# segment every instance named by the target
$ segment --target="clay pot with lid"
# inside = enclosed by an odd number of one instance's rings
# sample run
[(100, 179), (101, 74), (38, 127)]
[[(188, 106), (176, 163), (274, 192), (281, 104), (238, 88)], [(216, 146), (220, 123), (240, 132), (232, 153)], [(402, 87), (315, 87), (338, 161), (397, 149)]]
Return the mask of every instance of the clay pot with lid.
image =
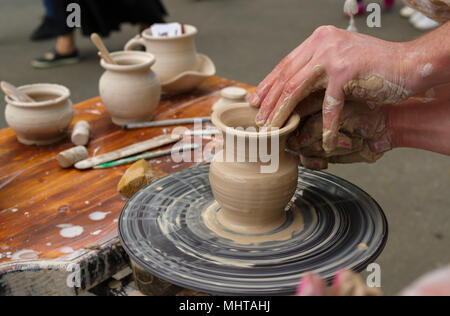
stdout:
[[(211, 164), (209, 177), (214, 196), (221, 207), (217, 217), (220, 224), (230, 231), (246, 234), (260, 234), (270, 232), (282, 226), (286, 219), (285, 208), (291, 199), (296, 190), (298, 178), (298, 158), (285, 151), (287, 139), (291, 133), (295, 131), (300, 121), (299, 114), (293, 114), (282, 129), (265, 131), (256, 129), (255, 120), (258, 109), (251, 107), (247, 103), (223, 105), (212, 114), (212, 122), (223, 133), (224, 141), (224, 149), (216, 154)], [(267, 153), (271, 156), (278, 155), (278, 168), (270, 167), (273, 162), (268, 162), (266, 156), (259, 153), (260, 147), (267, 143)], [(273, 139), (278, 139), (278, 145), (274, 145)], [(255, 142), (258, 149), (255, 156)], [(249, 131), (250, 126), (255, 131)]]
[(7, 104), (5, 112), (5, 117), (8, 124), (16, 133), (18, 141), (27, 145), (49, 145), (57, 142), (67, 137), (67, 131), (73, 119), (73, 105), (70, 99), (70, 91), (66, 87), (55, 84), (32, 84), (17, 88), (32, 98), (36, 102), (20, 102), (13, 100), (7, 96), (5, 98)]
[(133, 51), (121, 51), (112, 53), (111, 57), (118, 64), (112, 64), (106, 63), (102, 58), (101, 65), (105, 70), (105, 72), (100, 79), (99, 86), (100, 96), (114, 124), (121, 126), (129, 123), (147, 121), (151, 120), (154, 112), (159, 103), (161, 95), (161, 88), (160, 81), (156, 74), (151, 69), (155, 62), (155, 57), (151, 54), (143, 52)]

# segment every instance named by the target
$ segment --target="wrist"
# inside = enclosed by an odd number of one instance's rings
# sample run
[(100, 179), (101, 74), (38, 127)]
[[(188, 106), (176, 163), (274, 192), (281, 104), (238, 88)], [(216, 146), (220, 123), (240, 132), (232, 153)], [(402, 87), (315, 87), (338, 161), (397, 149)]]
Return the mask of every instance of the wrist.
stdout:
[(434, 38), (426, 36), (410, 42), (402, 43), (402, 53), (404, 57), (403, 61), (406, 85), (405, 88), (409, 90), (411, 95), (415, 95), (425, 92), (433, 87), (450, 82), (450, 72), (448, 66), (450, 63), (450, 46), (445, 39), (445, 33), (443, 37), (438, 33)]

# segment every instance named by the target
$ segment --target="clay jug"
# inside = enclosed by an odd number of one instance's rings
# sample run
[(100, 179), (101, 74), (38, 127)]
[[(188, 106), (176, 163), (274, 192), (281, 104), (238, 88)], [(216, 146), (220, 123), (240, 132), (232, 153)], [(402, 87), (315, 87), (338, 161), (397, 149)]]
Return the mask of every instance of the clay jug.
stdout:
[(135, 122), (150, 121), (156, 108), (159, 103), (161, 95), (161, 86), (158, 78), (151, 68), (155, 61), (155, 57), (151, 54), (143, 52), (127, 51), (113, 52), (111, 56), (117, 64), (110, 64), (101, 59), (101, 66), (106, 70), (100, 79), (99, 85), (100, 95), (103, 102), (112, 119), (113, 123), (121, 126), (125, 124)]
[(156, 63), (153, 68), (163, 84), (164, 83), (180, 74), (187, 71), (197, 71), (198, 65), (197, 52), (195, 42), (195, 36), (197, 33), (197, 29), (191, 25), (184, 25), (185, 30), (185, 34), (175, 37), (155, 37), (153, 36), (150, 28), (142, 32), (142, 34), (130, 40), (125, 46), (125, 50), (132, 50), (135, 46), (140, 45), (145, 46), (147, 52), (153, 54), (156, 58)]
[[(299, 114), (293, 114), (283, 128), (277, 130), (261, 131), (256, 128), (255, 119), (258, 109), (251, 107), (246, 103), (223, 105), (212, 114), (212, 122), (223, 133), (224, 141), (224, 149), (216, 154), (211, 164), (209, 178), (214, 196), (221, 207), (217, 216), (218, 220), (226, 229), (243, 234), (260, 234), (269, 232), (281, 226), (285, 221), (285, 208), (291, 199), (296, 190), (298, 177), (298, 157), (285, 151), (288, 136), (296, 129), (300, 121)], [(274, 162), (275, 157), (270, 163), (265, 156), (264, 151), (272, 157), (278, 156), (278, 168)], [(249, 131), (250, 126), (255, 132)], [(267, 151), (261, 149), (266, 147)]]
[(5, 112), (6, 121), (11, 128), (16, 132), (18, 141), (27, 145), (47, 145), (55, 143), (63, 139), (67, 136), (67, 131), (73, 118), (73, 105), (70, 99), (70, 90), (63, 86), (54, 84), (32, 84), (17, 88), (32, 98), (36, 102), (21, 102), (15, 101), (8, 97), (5, 98), (7, 104)]

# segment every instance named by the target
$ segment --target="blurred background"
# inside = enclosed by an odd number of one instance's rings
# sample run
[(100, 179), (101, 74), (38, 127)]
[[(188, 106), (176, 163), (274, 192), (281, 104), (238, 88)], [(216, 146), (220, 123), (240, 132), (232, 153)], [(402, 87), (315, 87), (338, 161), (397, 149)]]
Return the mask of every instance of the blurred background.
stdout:
[[(390, 225), (390, 236), (386, 249), (377, 261), (381, 265), (383, 291), (391, 296), (426, 272), (450, 263), (450, 252), (448, 248), (450, 241), (450, 161), (448, 157), (418, 150), (398, 149), (385, 155), (383, 159), (372, 165), (362, 164), (332, 166), (329, 171), (359, 186), (375, 198), (385, 211)], [(343, 13), (343, 0), (312, 0), (162, 0), (170, 14), (167, 20), (193, 24), (200, 30), (197, 39), (198, 51), (211, 57), (217, 68), (217, 75), (231, 79), (255, 85), (287, 54), (309, 36), (320, 25), (333, 25), (343, 28), (348, 27), (348, 20)], [(77, 45), (83, 59), (80, 64), (43, 70), (35, 70), (29, 65), (32, 59), (40, 56), (53, 47), (55, 41), (32, 42), (28, 39), (31, 33), (41, 22), (44, 11), (41, 0), (0, 0), (0, 80), (6, 80), (18, 86), (25, 84), (41, 82), (58, 83), (71, 88), (73, 102), (78, 102), (98, 95), (98, 81), (102, 73), (96, 49), (88, 39), (77, 34)], [(356, 22), (360, 32), (391, 41), (408, 41), (424, 34), (416, 29), (398, 14), (404, 3), (397, 0), (394, 7), (382, 13), (382, 27), (369, 29), (364, 16), (358, 17)], [(122, 30), (105, 39), (106, 46), (112, 51), (121, 50), (126, 42), (138, 33), (137, 26), (123, 25)], [(5, 128), (4, 113), (5, 101), (1, 99), (0, 128)]]

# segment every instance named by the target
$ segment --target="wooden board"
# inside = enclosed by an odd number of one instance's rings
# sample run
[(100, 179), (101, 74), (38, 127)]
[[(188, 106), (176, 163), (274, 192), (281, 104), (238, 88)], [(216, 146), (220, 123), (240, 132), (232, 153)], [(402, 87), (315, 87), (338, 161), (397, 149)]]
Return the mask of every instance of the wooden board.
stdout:
[[(117, 219), (126, 201), (116, 191), (117, 184), (128, 165), (110, 169), (81, 171), (74, 169), (61, 169), (55, 158), (58, 153), (73, 146), (68, 140), (52, 146), (40, 147), (22, 145), (18, 142), (14, 131), (9, 128), (0, 130), (0, 294), (44, 295), (49, 294), (75, 294), (80, 290), (88, 289), (109, 277), (128, 263), (128, 258), (120, 246), (117, 235)], [(92, 132), (88, 150), (91, 156), (107, 152), (169, 132), (175, 127), (141, 129), (128, 131), (113, 125), (99, 97), (74, 105), (75, 115), (73, 123), (83, 119), (91, 123)], [(220, 97), (219, 91), (226, 86), (235, 85), (245, 88), (251, 92), (253, 88), (247, 85), (216, 77), (207, 80), (197, 89), (189, 94), (175, 95), (164, 95), (156, 113), (155, 120), (204, 116), (210, 115), (212, 106)], [(154, 160), (153, 166), (167, 173), (172, 173), (195, 165), (195, 163), (185, 163), (175, 164), (168, 156)], [(82, 227), (83, 231), (80, 235), (72, 238), (63, 238), (61, 230), (71, 225)], [(81, 276), (80, 288), (70, 286), (74, 268)], [(95, 212), (106, 212), (106, 218), (95, 222), (88, 216)]]

